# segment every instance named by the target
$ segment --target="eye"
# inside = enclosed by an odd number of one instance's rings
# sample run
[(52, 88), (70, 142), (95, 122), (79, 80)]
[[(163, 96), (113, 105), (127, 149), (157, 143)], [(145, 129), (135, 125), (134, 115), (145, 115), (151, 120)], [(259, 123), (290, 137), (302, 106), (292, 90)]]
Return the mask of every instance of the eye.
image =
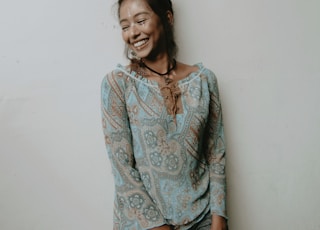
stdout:
[(143, 25), (145, 23), (146, 19), (141, 19), (136, 22), (140, 25)]
[(128, 30), (129, 26), (122, 26), (122, 31), (124, 31), (124, 32)]

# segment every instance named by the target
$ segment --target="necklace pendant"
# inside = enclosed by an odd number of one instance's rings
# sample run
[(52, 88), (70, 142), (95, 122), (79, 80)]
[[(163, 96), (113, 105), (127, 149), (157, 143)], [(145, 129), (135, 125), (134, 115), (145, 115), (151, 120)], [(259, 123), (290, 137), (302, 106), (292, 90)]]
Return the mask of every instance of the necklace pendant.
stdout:
[(165, 81), (166, 85), (169, 85), (172, 81), (173, 80), (168, 77), (165, 77)]

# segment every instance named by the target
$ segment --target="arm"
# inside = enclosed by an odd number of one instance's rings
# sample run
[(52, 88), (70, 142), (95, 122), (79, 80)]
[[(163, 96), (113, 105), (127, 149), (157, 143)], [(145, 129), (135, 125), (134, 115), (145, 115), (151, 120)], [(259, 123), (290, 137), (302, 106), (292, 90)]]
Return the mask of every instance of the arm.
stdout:
[(151, 229), (156, 226), (160, 226), (165, 224), (165, 220), (155, 204), (147, 193), (141, 180), (139, 172), (135, 167), (135, 161), (133, 152), (132, 137), (128, 115), (126, 110), (125, 97), (125, 81), (123, 76), (113, 72), (105, 77), (102, 83), (101, 94), (101, 102), (103, 130), (105, 138), (106, 147), (111, 164), (114, 176), (115, 188), (115, 221), (125, 220), (117, 224), (125, 223), (124, 229), (141, 229)]
[(212, 219), (211, 230), (225, 230), (229, 229), (227, 227), (226, 219), (224, 217), (216, 215), (217, 214), (213, 214), (212, 217)]
[(208, 131), (209, 137), (207, 141), (208, 147), (207, 151), (207, 155), (210, 171), (210, 192), (211, 194), (210, 201), (212, 217), (212, 230), (219, 230), (226, 229), (226, 186), (225, 165), (226, 161), (225, 156), (225, 148), (224, 131), (222, 117), (222, 112), (217, 80), (214, 74), (209, 70), (208, 78), (210, 94), (210, 112), (208, 122)]

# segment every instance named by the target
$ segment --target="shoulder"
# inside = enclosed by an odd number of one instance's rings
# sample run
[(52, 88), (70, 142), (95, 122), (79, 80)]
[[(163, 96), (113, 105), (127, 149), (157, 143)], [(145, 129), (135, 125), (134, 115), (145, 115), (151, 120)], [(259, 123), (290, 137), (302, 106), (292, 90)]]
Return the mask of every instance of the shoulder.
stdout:
[(177, 62), (177, 72), (178, 72), (180, 76), (187, 76), (193, 73), (199, 73), (202, 77), (206, 78), (210, 81), (216, 81), (216, 76), (212, 70), (206, 67), (201, 63), (198, 63), (191, 65), (180, 62)]
[(193, 72), (195, 72), (199, 69), (198, 65), (191, 65), (180, 62), (177, 62), (177, 70), (183, 73), (189, 74)]
[(118, 64), (113, 70), (109, 72), (103, 77), (103, 81), (112, 80), (116, 80), (116, 81), (124, 78), (128, 75), (129, 75), (131, 71), (129, 66), (125, 66)]
[(119, 64), (114, 69), (106, 74), (105, 75), (102, 80), (102, 87), (107, 88), (121, 88), (125, 87), (126, 83), (127, 82), (129, 77), (131, 74), (131, 69), (129, 65), (128, 66), (124, 66)]
[(176, 73), (176, 75), (180, 76), (181, 79), (186, 77), (187, 76), (188, 76), (193, 73), (197, 72), (199, 69), (200, 68), (196, 65), (189, 65), (181, 62), (177, 62), (177, 66), (175, 71)]
[(199, 69), (199, 74), (202, 79), (206, 81), (211, 92), (212, 91), (217, 91), (218, 89), (218, 80), (216, 74), (210, 69), (206, 67), (201, 63), (194, 65), (197, 66)]

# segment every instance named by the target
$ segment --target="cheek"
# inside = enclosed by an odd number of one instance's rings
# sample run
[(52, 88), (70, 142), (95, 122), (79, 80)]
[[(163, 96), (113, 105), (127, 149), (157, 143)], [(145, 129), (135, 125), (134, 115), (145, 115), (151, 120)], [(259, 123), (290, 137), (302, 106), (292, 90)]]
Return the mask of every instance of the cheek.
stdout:
[(129, 38), (128, 40), (128, 36), (126, 32), (122, 32), (122, 38), (126, 44), (127, 42), (128, 44)]

